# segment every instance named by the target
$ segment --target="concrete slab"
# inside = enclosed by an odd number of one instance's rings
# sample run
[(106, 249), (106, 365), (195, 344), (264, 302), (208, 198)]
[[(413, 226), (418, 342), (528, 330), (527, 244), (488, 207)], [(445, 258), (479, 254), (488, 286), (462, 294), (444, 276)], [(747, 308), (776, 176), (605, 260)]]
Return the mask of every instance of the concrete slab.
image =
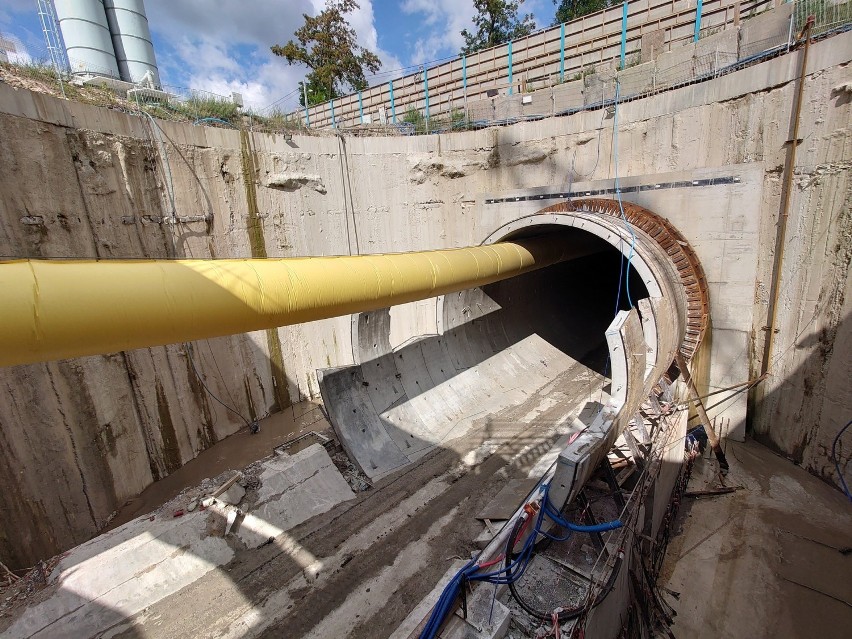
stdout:
[(584, 83), (582, 79), (562, 83), (553, 88), (554, 112), (560, 113), (570, 109), (575, 109), (580, 108), (584, 105), (583, 91)]
[(654, 76), (656, 67), (654, 61), (639, 64), (621, 71), (617, 75), (619, 86), (619, 92), (620, 98), (626, 98), (644, 93), (652, 89), (654, 81)]
[(709, 54), (713, 55), (718, 54), (721, 62), (728, 61), (732, 55), (735, 61), (738, 51), (738, 30), (735, 28), (731, 28), (700, 39), (695, 43), (695, 57), (699, 58)]
[(236, 532), (237, 537), (251, 548), (260, 546), (268, 540), (316, 515), (326, 512), (337, 504), (354, 498), (354, 494), (343, 477), (334, 465), (326, 450), (319, 444), (313, 444), (292, 456), (278, 456), (264, 464), (264, 469), (259, 478), (261, 483), (258, 493), (258, 500), (240, 524)]
[[(221, 499), (235, 489), (246, 491), (235, 483), (210, 509), (195, 511), (173, 518), (171, 508), (141, 517), (72, 550), (60, 561), (48, 581), (54, 592), (39, 603), (30, 607), (2, 635), (9, 638), (72, 639), (98, 636), (150, 606), (192, 584), (234, 558), (235, 550), (224, 536), (226, 517), (237, 512), (233, 506), (222, 504)], [(263, 463), (257, 505), (239, 524), (238, 537), (250, 547), (256, 547), (354, 495), (322, 446), (314, 444), (292, 456), (274, 456)], [(307, 570), (313, 560), (303, 562)]]
[(793, 3), (787, 3), (771, 11), (765, 11), (757, 16), (748, 18), (741, 23), (739, 34), (739, 58), (743, 59), (770, 48), (787, 43), (790, 30), (790, 22), (794, 6)]
[(231, 560), (235, 553), (223, 538), (208, 535), (206, 531), (212, 513), (196, 511), (181, 518), (161, 517), (142, 517), (74, 549), (59, 564), (49, 579), (57, 588), (50, 598), (28, 609), (3, 635), (10, 639), (38, 638), (42, 639), (92, 637), (199, 579), (209, 572)]
[(673, 86), (689, 80), (694, 76), (694, 61), (695, 45), (691, 43), (684, 46), (678, 47), (660, 55), (656, 60), (655, 87), (664, 88)]
[(538, 483), (538, 478), (510, 480), (476, 516), (477, 519), (485, 519), (497, 521), (510, 519), (517, 509), (517, 504), (521, 503)]

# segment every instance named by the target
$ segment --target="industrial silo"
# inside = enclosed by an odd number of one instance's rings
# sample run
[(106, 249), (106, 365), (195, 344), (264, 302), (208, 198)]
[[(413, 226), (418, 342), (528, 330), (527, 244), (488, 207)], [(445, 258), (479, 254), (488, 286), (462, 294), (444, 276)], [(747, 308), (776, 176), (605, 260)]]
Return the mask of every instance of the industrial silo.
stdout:
[(108, 24), (103, 0), (55, 0), (54, 4), (59, 25), (65, 44), (72, 73), (109, 76), (116, 78), (120, 77), (111, 33)]
[(132, 82), (139, 82), (145, 79), (146, 73), (150, 72), (153, 84), (159, 88), (160, 82), (156, 60), (143, 0), (105, 0), (104, 5), (118, 67), (122, 79)]

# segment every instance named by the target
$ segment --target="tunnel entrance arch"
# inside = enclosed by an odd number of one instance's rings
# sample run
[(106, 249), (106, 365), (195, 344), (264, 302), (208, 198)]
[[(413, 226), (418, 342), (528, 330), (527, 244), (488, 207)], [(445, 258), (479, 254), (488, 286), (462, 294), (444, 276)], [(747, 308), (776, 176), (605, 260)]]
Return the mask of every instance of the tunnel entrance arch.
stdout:
[[(700, 287), (688, 288), (701, 274), (683, 254), (688, 244), (660, 218), (649, 211), (632, 209), (630, 226), (626, 225), (616, 202), (586, 200), (560, 203), (503, 225), (488, 235), (482, 245), (548, 235), (566, 256), (562, 261), (521, 275), (433, 298), (437, 331), (411, 335), (391, 345), (392, 310), (388, 308), (352, 315), (354, 366), (322, 372), (320, 383), (327, 410), (344, 447), (365, 473), (375, 481), (476, 428), (499, 429), (502, 424), (562, 423), (575, 417), (590, 402), (606, 403), (608, 380), (611, 375), (607, 333), (614, 317), (634, 306), (639, 312), (648, 349), (646, 377), (663, 375), (679, 351), (692, 355), (703, 327), (690, 324), (691, 294), (697, 290), (699, 312), (706, 300)], [(626, 271), (633, 297), (621, 290), (622, 270)], [(417, 322), (403, 316), (401, 321), (412, 328)]]
[[(709, 290), (701, 263), (686, 238), (668, 220), (637, 204), (608, 199), (600, 198), (580, 198), (550, 205), (532, 214), (509, 222), (494, 230), (480, 244), (485, 245), (536, 234), (536, 230), (546, 226), (563, 226), (581, 229), (604, 240), (627, 257), (633, 240), (627, 229), (626, 219), (632, 231), (644, 240), (640, 245), (646, 247), (644, 251), (635, 252), (631, 261), (652, 297), (664, 294), (648, 263), (648, 250), (653, 254), (652, 261), (673, 268), (685, 303), (683, 314), (686, 325), (680, 352), (688, 360), (693, 357), (707, 329), (709, 321)], [(672, 270), (664, 267), (667, 272), (666, 278), (671, 280)]]

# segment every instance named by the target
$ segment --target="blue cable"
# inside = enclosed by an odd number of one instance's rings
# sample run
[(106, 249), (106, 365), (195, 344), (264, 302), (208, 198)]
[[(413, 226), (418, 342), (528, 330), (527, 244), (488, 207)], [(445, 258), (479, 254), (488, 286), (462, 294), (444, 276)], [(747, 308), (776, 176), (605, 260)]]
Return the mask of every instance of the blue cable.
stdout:
[(614, 104), (613, 140), (614, 154), (615, 188), (621, 216), (624, 223), (632, 238), (630, 251), (627, 262), (627, 271), (624, 273), (622, 256), (622, 269), (619, 276), (619, 290), (616, 307), (616, 315), (620, 301), (620, 296), (622, 277), (622, 272), (624, 275), (624, 280), (626, 284), (626, 292), (630, 308), (634, 307), (631, 295), (630, 288), (629, 274), (636, 243), (636, 236), (625, 214), (621, 195), (618, 171), (618, 108), (620, 93), (620, 83), (616, 79), (616, 88)]
[[(481, 581), (498, 585), (507, 585), (518, 581), (524, 574), (532, 559), (535, 542), (539, 535), (552, 539), (562, 541), (567, 540), (573, 532), (596, 533), (604, 532), (623, 527), (620, 519), (590, 526), (579, 525), (562, 518), (555, 506), (549, 500), (549, 484), (543, 484), (542, 505), (537, 515), (534, 528), (517, 557), (501, 569), (477, 575), (479, 567), (475, 560), (469, 562), (457, 572), (444, 588), (421, 634), (419, 639), (435, 639), (446, 618), (453, 610), (455, 602), (467, 581)], [(557, 524), (569, 530), (569, 534), (563, 538), (550, 535), (542, 530), (542, 523), (545, 515)]]

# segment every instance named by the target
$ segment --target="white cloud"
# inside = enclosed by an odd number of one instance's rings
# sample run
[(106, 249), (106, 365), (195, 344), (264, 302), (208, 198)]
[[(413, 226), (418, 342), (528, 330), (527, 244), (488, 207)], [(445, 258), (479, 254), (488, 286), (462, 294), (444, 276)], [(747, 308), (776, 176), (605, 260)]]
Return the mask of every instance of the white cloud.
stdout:
[[(270, 52), (271, 45), (286, 43), (303, 21), (303, 14), (314, 14), (325, 6), (325, 0), (252, 0), (249, 6), (245, 1), (225, 0), (146, 0), (146, 6), (151, 28), (159, 37), (158, 63), (165, 82), (172, 84), (189, 84), (190, 88), (226, 95), (233, 91), (241, 93), (247, 106), (263, 108), (294, 90), (307, 71), (304, 66), (291, 66)], [(378, 54), (385, 68), (396, 68), (402, 65), (393, 55), (379, 49), (371, 0), (360, 0), (361, 8), (349, 17), (358, 37), (359, 43)], [(296, 108), (299, 98), (294, 94), (280, 105), (284, 108)]]
[[(359, 45), (368, 49), (378, 55), (382, 63), (382, 68), (386, 70), (400, 69), (403, 65), (395, 55), (380, 48), (378, 44), (378, 34), (376, 29), (374, 12), (371, 0), (359, 0), (360, 7), (350, 15), (350, 23), (357, 35)], [(323, 0), (313, 0), (314, 4), (324, 4)]]
[(405, 0), (401, 8), (406, 14), (420, 16), (427, 28), (424, 34), (414, 40), (411, 55), (411, 64), (418, 64), (439, 58), (457, 54), (461, 50), (464, 40), (461, 35), (461, 30), (472, 27), (472, 18), (475, 12), (472, 0)]
[(302, 13), (312, 13), (312, 0), (254, 0), (250, 2), (229, 0), (146, 0), (146, 9), (151, 27), (165, 35), (177, 37), (186, 36), (196, 39), (204, 38), (229, 45), (251, 44), (268, 48), (274, 44), (285, 42), (292, 37), (293, 32), (302, 22)]
[[(404, 0), (401, 6), (403, 12), (420, 17), (422, 23), (426, 28), (421, 30), (421, 35), (414, 40), (410, 54), (411, 64), (420, 64), (429, 61), (459, 54), (465, 42), (460, 31), (472, 28), (475, 11), (473, 0)], [(555, 11), (551, 0), (527, 0), (520, 5), (518, 12), (520, 16), (533, 12), (538, 28), (549, 25)]]

